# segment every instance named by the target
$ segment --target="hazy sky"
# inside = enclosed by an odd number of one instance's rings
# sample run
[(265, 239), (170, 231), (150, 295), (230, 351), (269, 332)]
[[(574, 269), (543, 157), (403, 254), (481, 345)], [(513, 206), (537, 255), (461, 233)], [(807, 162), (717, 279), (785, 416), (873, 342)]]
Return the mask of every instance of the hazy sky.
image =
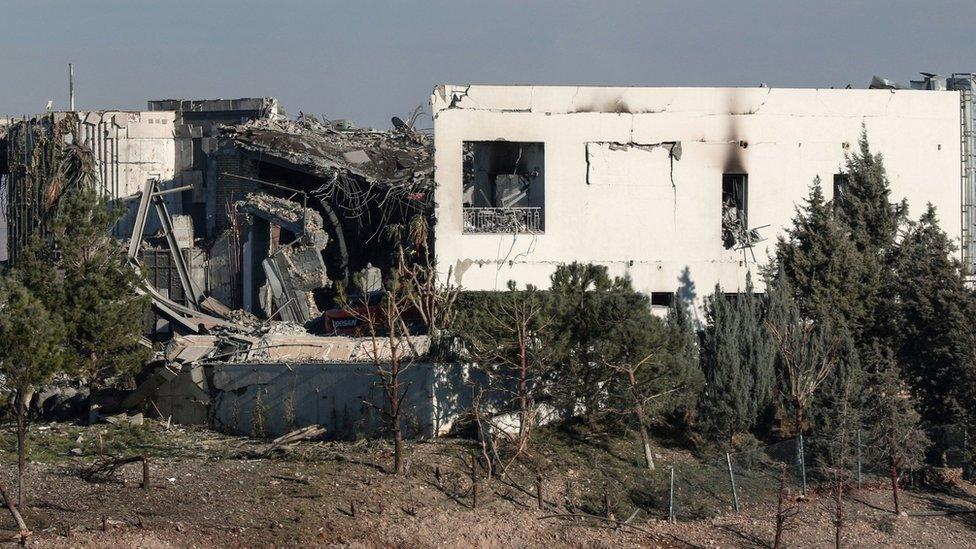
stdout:
[(77, 108), (143, 108), (149, 98), (222, 98), (274, 95), (293, 116), (301, 110), (385, 128), (392, 114), (406, 115), (415, 105), (425, 104), (436, 83), (748, 86), (756, 85), (814, 87), (866, 86), (873, 73), (906, 82), (920, 71), (946, 73), (976, 70), (976, 2), (970, 1), (690, 1), (631, 2), (607, 0), (589, 2), (505, 1), (396, 2), (283, 0), (273, 2), (214, 0), (152, 2), (136, 0), (96, 1), (4, 0), (0, 36), (0, 115), (40, 112), (51, 98), (57, 108), (67, 108), (67, 62), (76, 64)]

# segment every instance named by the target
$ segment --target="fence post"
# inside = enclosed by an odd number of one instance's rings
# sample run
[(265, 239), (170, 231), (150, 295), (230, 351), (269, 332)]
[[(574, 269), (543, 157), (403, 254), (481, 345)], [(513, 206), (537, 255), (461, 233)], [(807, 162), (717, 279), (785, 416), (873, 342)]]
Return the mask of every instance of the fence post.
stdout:
[(733, 497), (734, 508), (735, 512), (739, 513), (739, 504), (735, 482), (731, 461), (730, 453), (726, 453), (727, 458), (728, 470), (731, 486)]
[(856, 478), (857, 488), (860, 492), (862, 485), (862, 472), (861, 449), (861, 434), (860, 429), (857, 430), (856, 439), (857, 446), (856, 449)]
[(670, 466), (670, 478), (669, 501), (669, 509), (668, 522), (673, 524), (675, 522), (673, 501), (674, 497), (674, 466)]
[(805, 467), (805, 461), (804, 442), (802, 432), (800, 432), (798, 438), (798, 460), (801, 473), (802, 487), (802, 493), (805, 497), (807, 494), (807, 483)]

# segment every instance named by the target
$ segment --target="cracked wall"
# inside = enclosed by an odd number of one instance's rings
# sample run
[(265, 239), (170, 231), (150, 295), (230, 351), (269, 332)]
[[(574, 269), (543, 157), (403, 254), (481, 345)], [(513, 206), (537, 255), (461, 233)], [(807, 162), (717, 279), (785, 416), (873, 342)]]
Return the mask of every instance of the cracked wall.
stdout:
[[(730, 292), (743, 287), (746, 270), (766, 261), (778, 235), (787, 227), (815, 176), (827, 182), (824, 191), (830, 198), (830, 183), (856, 142), (864, 124), (873, 150), (884, 153), (895, 201), (906, 197), (916, 215), (929, 200), (938, 207), (943, 227), (954, 239), (960, 236), (959, 95), (953, 92), (744, 88), (636, 88), (443, 85), (435, 88), (431, 99), (435, 122), (436, 211), (436, 250), (441, 272), (453, 267), (463, 287), (473, 290), (503, 289), (509, 280), (546, 287), (556, 265), (581, 260), (607, 265), (612, 275), (630, 274), (637, 288), (648, 293), (680, 291), (698, 301), (719, 282)], [(462, 234), (462, 145), (463, 141), (544, 142), (546, 170), (546, 230), (540, 234)], [(765, 238), (750, 251), (722, 246), (722, 173), (748, 173), (748, 224)], [(667, 149), (649, 145), (681, 143), (681, 161), (670, 160)]]

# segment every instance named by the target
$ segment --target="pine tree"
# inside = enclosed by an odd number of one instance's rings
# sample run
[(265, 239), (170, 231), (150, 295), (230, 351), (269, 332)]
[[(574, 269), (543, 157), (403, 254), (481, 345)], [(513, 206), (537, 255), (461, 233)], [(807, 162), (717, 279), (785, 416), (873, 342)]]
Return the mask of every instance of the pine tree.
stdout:
[(17, 423), (19, 496), (19, 506), (23, 508), (27, 503), (25, 474), (26, 470), (25, 451), (26, 439), (25, 420), (27, 402), (36, 385), (46, 382), (61, 368), (63, 329), (60, 319), (48, 312), (41, 301), (37, 298), (13, 277), (4, 276), (0, 283), (0, 368), (5, 378), (5, 384), (15, 391)]
[(129, 372), (143, 365), (148, 356), (148, 350), (138, 342), (142, 333), (142, 324), (149, 302), (147, 297), (140, 297), (137, 292), (140, 281), (139, 275), (127, 264), (125, 251), (121, 244), (109, 235), (118, 217), (106, 199), (91, 187), (79, 187), (66, 194), (62, 200), (55, 219), (53, 268), (62, 274), (62, 290), (53, 292), (45, 302), (65, 320), (67, 340), (71, 352), (67, 356), (68, 366), (93, 388), (111, 376)]
[(976, 301), (971, 290), (965, 287), (960, 264), (952, 255), (956, 248), (939, 226), (935, 208), (930, 204), (918, 222), (910, 222), (894, 253), (893, 283), (895, 287), (898, 325), (895, 343), (898, 362), (904, 365), (904, 373), (918, 402), (922, 415), (927, 422), (937, 425), (976, 421), (976, 339), (971, 324), (976, 315)]
[(609, 278), (606, 267), (576, 262), (558, 266), (551, 278), (550, 296), (554, 307), (553, 333), (559, 335), (558, 353), (553, 357), (557, 363), (552, 372), (558, 377), (551, 382), (551, 391), (558, 405), (572, 414), (581, 408), (582, 413), (592, 420), (599, 414), (605, 399), (604, 387), (611, 374), (604, 365), (597, 363), (592, 352), (600, 339), (606, 336), (606, 318), (607, 297), (612, 292), (620, 290), (619, 284)]
[(868, 449), (873, 456), (887, 465), (889, 469), (895, 512), (900, 514), (899, 491), (899, 473), (901, 469), (917, 467), (922, 463), (925, 451), (929, 444), (928, 438), (920, 425), (920, 416), (916, 410), (914, 401), (902, 380), (897, 363), (888, 351), (883, 349), (876, 349), (874, 359), (878, 364), (869, 396), (870, 406), (868, 420)]
[(696, 394), (700, 381), (694, 360), (694, 348), (690, 346), (689, 333), (685, 328), (691, 325), (686, 311), (677, 304), (669, 316), (669, 321), (663, 321), (652, 314), (648, 297), (632, 289), (628, 278), (615, 281), (615, 290), (603, 296), (602, 308), (607, 328), (604, 336), (598, 339), (593, 351), (596, 361), (612, 374), (606, 386), (609, 411), (631, 419), (640, 436), (646, 464), (649, 469), (654, 469), (649, 430), (653, 421), (688, 404), (690, 396)]
[(726, 296), (718, 285), (705, 304), (707, 321), (701, 353), (702, 365), (706, 383), (699, 410), (701, 424), (705, 430), (724, 439), (731, 445), (734, 436), (753, 427), (764, 408), (770, 403), (774, 377), (774, 363), (776, 352), (769, 335), (764, 327), (760, 298), (753, 293), (750, 279), (745, 294), (736, 297)]
[[(509, 291), (502, 293), (484, 293), (476, 306), (464, 308), (458, 314), (457, 327), (463, 349), (462, 359), (475, 364), (486, 381), (485, 391), (497, 397), (497, 402), (490, 403), (487, 416), (502, 411), (515, 411), (518, 415), (518, 434), (512, 441), (516, 448), (515, 455), (519, 455), (527, 448), (529, 435), (536, 425), (538, 403), (542, 400), (546, 387), (545, 380), (554, 355), (552, 308), (544, 293), (531, 286), (519, 291), (513, 282), (509, 282)], [(480, 417), (482, 410), (476, 410)]]
[(667, 333), (669, 351), (662, 359), (665, 369), (673, 373), (674, 377), (680, 380), (684, 390), (674, 398), (671, 409), (668, 413), (674, 425), (684, 429), (688, 428), (693, 420), (693, 415), (696, 410), (697, 401), (705, 382), (701, 368), (699, 347), (700, 343), (698, 334), (687, 302), (681, 297), (680, 292), (676, 292), (675, 297), (669, 309), (664, 322)]
[(778, 267), (789, 282), (803, 317), (817, 321), (826, 321), (833, 325), (847, 327), (857, 337), (867, 330), (872, 321), (871, 316), (879, 301), (881, 272), (877, 258), (872, 259), (859, 252), (846, 227), (835, 218), (832, 208), (825, 202), (819, 178), (815, 178), (804, 205), (798, 208), (791, 228), (778, 240), (776, 261)]
[(833, 201), (838, 220), (850, 230), (851, 237), (859, 252), (877, 254), (891, 247), (894, 243), (901, 219), (901, 207), (897, 207), (890, 202), (890, 188), (881, 154), (873, 154), (870, 150), (866, 132), (863, 128), (858, 143), (858, 152), (846, 156), (845, 181), (842, 192)]

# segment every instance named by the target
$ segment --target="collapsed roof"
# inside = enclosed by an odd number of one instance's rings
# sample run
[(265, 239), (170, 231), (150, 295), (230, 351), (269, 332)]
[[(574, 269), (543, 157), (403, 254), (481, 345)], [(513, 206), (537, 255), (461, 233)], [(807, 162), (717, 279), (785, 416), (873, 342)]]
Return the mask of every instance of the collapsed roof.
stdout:
[(313, 116), (303, 114), (295, 121), (262, 119), (222, 128), (223, 136), (230, 139), (237, 150), (258, 160), (314, 176), (321, 181), (318, 187), (309, 191), (318, 201), (327, 202), (345, 217), (370, 217), (378, 212), (382, 222), (425, 211), (433, 184), (433, 145), (431, 136), (415, 130), (398, 119), (394, 119), (394, 129), (387, 131), (355, 128), (345, 122), (320, 121)]

